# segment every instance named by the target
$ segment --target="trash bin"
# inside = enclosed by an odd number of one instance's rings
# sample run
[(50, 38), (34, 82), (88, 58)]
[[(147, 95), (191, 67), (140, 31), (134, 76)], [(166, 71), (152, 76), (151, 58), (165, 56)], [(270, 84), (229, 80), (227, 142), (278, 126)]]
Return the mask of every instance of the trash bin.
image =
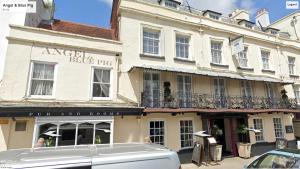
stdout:
[(222, 145), (215, 144), (211, 144), (213, 145), (210, 145), (210, 149), (211, 159), (214, 161), (221, 161), (222, 157)]

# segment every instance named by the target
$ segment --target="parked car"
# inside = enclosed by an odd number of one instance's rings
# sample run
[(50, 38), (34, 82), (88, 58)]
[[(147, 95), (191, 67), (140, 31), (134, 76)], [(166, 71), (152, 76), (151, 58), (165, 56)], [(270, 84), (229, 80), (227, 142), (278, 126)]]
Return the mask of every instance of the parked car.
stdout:
[(69, 169), (181, 169), (177, 153), (158, 145), (146, 144), (114, 144), (112, 145), (95, 145), (73, 146), (50, 148), (23, 149), (6, 151), (0, 153), (0, 168), (13, 169), (17, 168), (28, 169), (42, 169), (49, 168), (62, 169), (60, 168)]
[(266, 153), (259, 157), (250, 164), (249, 166), (245, 167), (245, 169), (262, 169), (260, 168), (269, 169), (279, 168), (284, 169), (299, 169), (300, 167), (300, 150), (294, 149), (281, 149), (279, 150), (274, 150)]

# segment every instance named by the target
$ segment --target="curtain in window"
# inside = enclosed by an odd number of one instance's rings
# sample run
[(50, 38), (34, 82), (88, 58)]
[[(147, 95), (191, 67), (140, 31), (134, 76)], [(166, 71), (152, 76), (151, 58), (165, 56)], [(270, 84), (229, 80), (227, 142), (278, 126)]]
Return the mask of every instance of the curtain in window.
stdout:
[(32, 78), (31, 91), (31, 95), (52, 95), (53, 86), (54, 80), (53, 82), (54, 76), (54, 65), (38, 64), (34, 64), (34, 66)]
[(94, 85), (93, 96), (96, 97), (109, 97), (110, 78), (110, 72), (109, 70), (105, 70), (95, 69), (94, 72)]

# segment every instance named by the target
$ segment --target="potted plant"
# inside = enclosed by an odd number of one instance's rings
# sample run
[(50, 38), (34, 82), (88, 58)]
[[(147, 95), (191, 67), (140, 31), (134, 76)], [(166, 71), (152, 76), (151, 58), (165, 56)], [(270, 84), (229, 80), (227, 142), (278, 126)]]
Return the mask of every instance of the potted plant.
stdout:
[(241, 142), (238, 142), (237, 144), (239, 156), (243, 158), (250, 158), (251, 152), (251, 144), (247, 142), (248, 127), (244, 124), (243, 124), (238, 127), (237, 132), (239, 134)]
[(222, 155), (222, 145), (218, 144), (219, 137), (220, 138), (223, 134), (223, 130), (218, 127), (218, 125), (213, 125), (212, 130), (211, 132), (213, 137), (216, 139), (217, 143), (216, 145), (212, 145), (210, 146), (210, 150), (213, 162), (214, 161), (221, 161)]

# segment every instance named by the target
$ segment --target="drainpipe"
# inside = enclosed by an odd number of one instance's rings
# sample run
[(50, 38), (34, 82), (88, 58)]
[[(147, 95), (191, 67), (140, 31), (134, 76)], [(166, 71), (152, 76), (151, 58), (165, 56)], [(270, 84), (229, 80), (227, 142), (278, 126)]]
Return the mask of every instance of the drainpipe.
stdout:
[(297, 18), (298, 17), (294, 16), (291, 22), (292, 27), (293, 26), (295, 33), (296, 36), (298, 41), (300, 40), (296, 27), (297, 23)]

